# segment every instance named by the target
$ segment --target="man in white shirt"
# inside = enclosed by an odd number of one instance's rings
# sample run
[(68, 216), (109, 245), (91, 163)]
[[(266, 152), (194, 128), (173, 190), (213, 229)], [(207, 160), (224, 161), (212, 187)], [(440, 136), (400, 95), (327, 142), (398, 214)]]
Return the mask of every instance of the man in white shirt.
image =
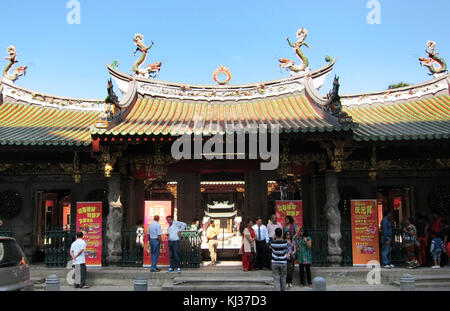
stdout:
[(83, 232), (78, 232), (76, 235), (77, 239), (71, 244), (70, 254), (72, 258), (72, 262), (75, 267), (75, 279), (74, 288), (90, 288), (85, 283), (86, 279), (86, 275), (85, 252), (87, 244), (83, 239)]
[(158, 215), (154, 215), (154, 222), (152, 222), (149, 226), (147, 231), (147, 235), (149, 240), (151, 250), (151, 266), (150, 271), (153, 272), (159, 272), (160, 270), (157, 266), (158, 261), (160, 253), (160, 247), (162, 240), (161, 236), (162, 234), (162, 229), (160, 224), (159, 223), (159, 219), (160, 219)]
[(166, 272), (174, 272), (176, 267), (178, 273), (181, 273), (181, 263), (179, 253), (179, 240), (181, 235), (181, 231), (186, 228), (187, 224), (182, 222), (174, 221), (172, 216), (167, 216), (166, 219), (169, 225), (168, 232), (168, 241), (170, 261), (170, 269)]
[(276, 214), (274, 214), (271, 216), (271, 220), (267, 227), (268, 231), (269, 239), (274, 239), (275, 233), (276, 228), (280, 228), (283, 229), (281, 224), (277, 222), (277, 218)]
[(256, 235), (256, 252), (257, 256), (256, 258), (255, 269), (258, 270), (265, 268), (267, 260), (267, 246), (269, 242), (269, 237), (267, 227), (263, 224), (261, 216), (256, 219), (256, 224), (252, 227)]

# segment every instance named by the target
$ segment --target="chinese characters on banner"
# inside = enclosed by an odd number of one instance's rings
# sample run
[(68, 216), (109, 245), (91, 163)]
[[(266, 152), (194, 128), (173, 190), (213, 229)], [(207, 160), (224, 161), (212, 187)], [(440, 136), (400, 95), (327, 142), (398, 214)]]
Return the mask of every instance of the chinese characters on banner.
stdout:
[(277, 220), (284, 228), (285, 222), (285, 216), (292, 216), (296, 225), (303, 228), (303, 210), (302, 201), (275, 201), (275, 207)]
[(83, 232), (84, 234), (83, 238), (87, 244), (85, 254), (86, 266), (95, 267), (102, 267), (102, 202), (78, 202), (76, 206), (76, 213), (77, 217), (76, 228), (76, 232)]
[(351, 200), (352, 235), (353, 266), (366, 266), (368, 262), (373, 260), (380, 261), (379, 246), (379, 238), (378, 217), (377, 200)]
[(157, 215), (160, 217), (159, 224), (161, 225), (163, 234), (162, 237), (162, 242), (160, 248), (160, 253), (158, 263), (158, 265), (165, 266), (170, 265), (170, 259), (168, 249), (168, 239), (167, 234), (168, 224), (166, 220), (166, 216), (172, 215), (172, 201), (145, 201), (145, 208), (144, 231), (145, 236), (144, 239), (144, 267), (151, 267), (151, 256), (148, 237), (147, 234), (148, 230), (148, 226), (154, 221), (154, 216)]

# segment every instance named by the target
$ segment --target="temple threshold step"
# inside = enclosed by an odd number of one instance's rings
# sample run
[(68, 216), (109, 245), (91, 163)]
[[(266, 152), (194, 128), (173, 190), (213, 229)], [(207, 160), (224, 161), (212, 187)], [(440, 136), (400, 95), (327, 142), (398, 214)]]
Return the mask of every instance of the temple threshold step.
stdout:
[(196, 285), (201, 284), (215, 284), (219, 283), (224, 284), (229, 284), (233, 283), (240, 284), (251, 283), (249, 284), (259, 283), (267, 285), (273, 285), (273, 277), (232, 277), (202, 276), (204, 277), (176, 277), (172, 279), (173, 285), (195, 283)]
[(274, 287), (273, 285), (250, 284), (241, 282), (236, 284), (232, 283), (214, 284), (208, 283), (210, 284), (186, 284), (178, 285), (170, 283), (165, 283), (162, 288), (162, 290), (173, 291), (273, 291)]

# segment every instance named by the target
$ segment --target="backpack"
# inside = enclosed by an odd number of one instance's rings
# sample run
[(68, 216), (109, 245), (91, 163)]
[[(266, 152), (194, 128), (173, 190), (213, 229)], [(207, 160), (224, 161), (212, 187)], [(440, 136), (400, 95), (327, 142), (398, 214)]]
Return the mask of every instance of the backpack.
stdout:
[(433, 239), (432, 243), (434, 244), (434, 248), (433, 249), (434, 251), (439, 250), (445, 251), (444, 248), (444, 247), (442, 239), (438, 238), (434, 238), (436, 239)]

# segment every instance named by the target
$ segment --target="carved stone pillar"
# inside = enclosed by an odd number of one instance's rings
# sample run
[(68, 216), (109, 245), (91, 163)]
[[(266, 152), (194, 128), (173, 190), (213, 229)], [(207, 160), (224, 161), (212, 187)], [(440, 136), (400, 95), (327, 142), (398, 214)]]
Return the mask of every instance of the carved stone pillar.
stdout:
[(340, 246), (340, 241), (342, 237), (341, 232), (341, 217), (339, 209), (339, 205), (340, 197), (338, 189), (338, 180), (337, 173), (333, 171), (327, 171), (325, 178), (326, 194), (327, 200), (325, 206), (325, 213), (328, 223), (328, 262), (333, 265), (337, 265), (341, 264), (343, 258), (342, 254), (342, 250)]
[(120, 174), (112, 174), (112, 177), (108, 179), (109, 193), (108, 197), (109, 205), (109, 213), (107, 218), (107, 222), (106, 243), (107, 256), (106, 260), (108, 264), (117, 264), (121, 262), (122, 258), (122, 226), (123, 212), (121, 200), (120, 183)]

